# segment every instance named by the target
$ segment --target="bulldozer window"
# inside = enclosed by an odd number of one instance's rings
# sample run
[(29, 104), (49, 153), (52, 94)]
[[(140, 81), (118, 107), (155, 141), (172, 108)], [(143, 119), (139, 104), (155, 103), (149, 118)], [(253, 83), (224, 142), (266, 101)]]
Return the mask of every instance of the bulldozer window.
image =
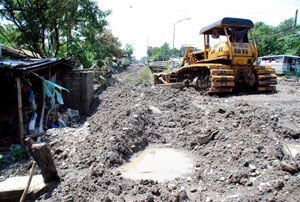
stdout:
[(228, 29), (230, 37), (229, 37), (231, 42), (244, 43), (249, 43), (248, 36), (247, 37), (248, 29), (249, 28), (244, 28), (240, 30), (236, 30), (235, 28), (231, 27), (228, 28)]

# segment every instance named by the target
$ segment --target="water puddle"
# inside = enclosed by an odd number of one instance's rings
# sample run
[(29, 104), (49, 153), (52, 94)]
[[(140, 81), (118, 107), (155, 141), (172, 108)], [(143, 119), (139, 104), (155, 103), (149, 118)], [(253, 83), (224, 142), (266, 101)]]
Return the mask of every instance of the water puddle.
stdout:
[(300, 153), (300, 145), (294, 144), (287, 144), (283, 146), (284, 151), (288, 154), (290, 154), (295, 158), (298, 153)]
[(123, 177), (135, 180), (142, 179), (151, 179), (156, 181), (161, 182), (168, 180), (173, 180), (177, 177), (182, 177), (186, 174), (193, 172), (194, 162), (192, 155), (187, 153), (173, 149), (169, 148), (164, 148), (156, 146), (150, 146), (146, 148), (146, 149), (130, 159), (128, 163), (120, 167), (119, 169), (121, 172)]

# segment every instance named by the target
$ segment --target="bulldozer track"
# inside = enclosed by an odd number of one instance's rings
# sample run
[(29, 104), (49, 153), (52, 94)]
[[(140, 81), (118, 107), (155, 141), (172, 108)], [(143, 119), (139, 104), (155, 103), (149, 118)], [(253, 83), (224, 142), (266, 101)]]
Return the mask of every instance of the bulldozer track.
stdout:
[(257, 88), (258, 92), (266, 92), (275, 91), (276, 89), (277, 80), (277, 76), (275, 74), (275, 70), (271, 69), (270, 67), (260, 66), (254, 66), (254, 70), (257, 76), (257, 79), (258, 83)]

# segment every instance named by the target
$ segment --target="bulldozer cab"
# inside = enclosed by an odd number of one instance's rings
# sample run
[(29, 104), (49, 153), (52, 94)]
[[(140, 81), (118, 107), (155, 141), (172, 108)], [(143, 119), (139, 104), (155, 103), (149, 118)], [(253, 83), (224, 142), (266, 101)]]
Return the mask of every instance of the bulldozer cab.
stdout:
[[(201, 29), (200, 34), (204, 34), (204, 48), (202, 62), (213, 62), (211, 61), (219, 62), (224, 64), (241, 65), (252, 65), (257, 58), (257, 48), (251, 29), (254, 26), (251, 20), (238, 18), (230, 18), (226, 17), (208, 26)], [(210, 44), (210, 39), (216, 39), (220, 42), (212, 46)], [(250, 32), (251, 39), (252, 43), (249, 43), (248, 32)]]

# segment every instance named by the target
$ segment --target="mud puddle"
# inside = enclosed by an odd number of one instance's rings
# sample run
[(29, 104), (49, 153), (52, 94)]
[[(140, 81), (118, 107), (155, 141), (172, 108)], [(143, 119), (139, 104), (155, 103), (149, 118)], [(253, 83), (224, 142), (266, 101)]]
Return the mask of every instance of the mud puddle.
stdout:
[(163, 182), (169, 180), (173, 180), (178, 177), (182, 177), (187, 174), (192, 173), (194, 165), (194, 160), (191, 154), (181, 151), (170, 148), (167, 148), (155, 146), (150, 146), (146, 148), (146, 149), (130, 159), (128, 163), (120, 167), (119, 169), (121, 172), (123, 177), (135, 180), (144, 179), (151, 179), (159, 182)]

